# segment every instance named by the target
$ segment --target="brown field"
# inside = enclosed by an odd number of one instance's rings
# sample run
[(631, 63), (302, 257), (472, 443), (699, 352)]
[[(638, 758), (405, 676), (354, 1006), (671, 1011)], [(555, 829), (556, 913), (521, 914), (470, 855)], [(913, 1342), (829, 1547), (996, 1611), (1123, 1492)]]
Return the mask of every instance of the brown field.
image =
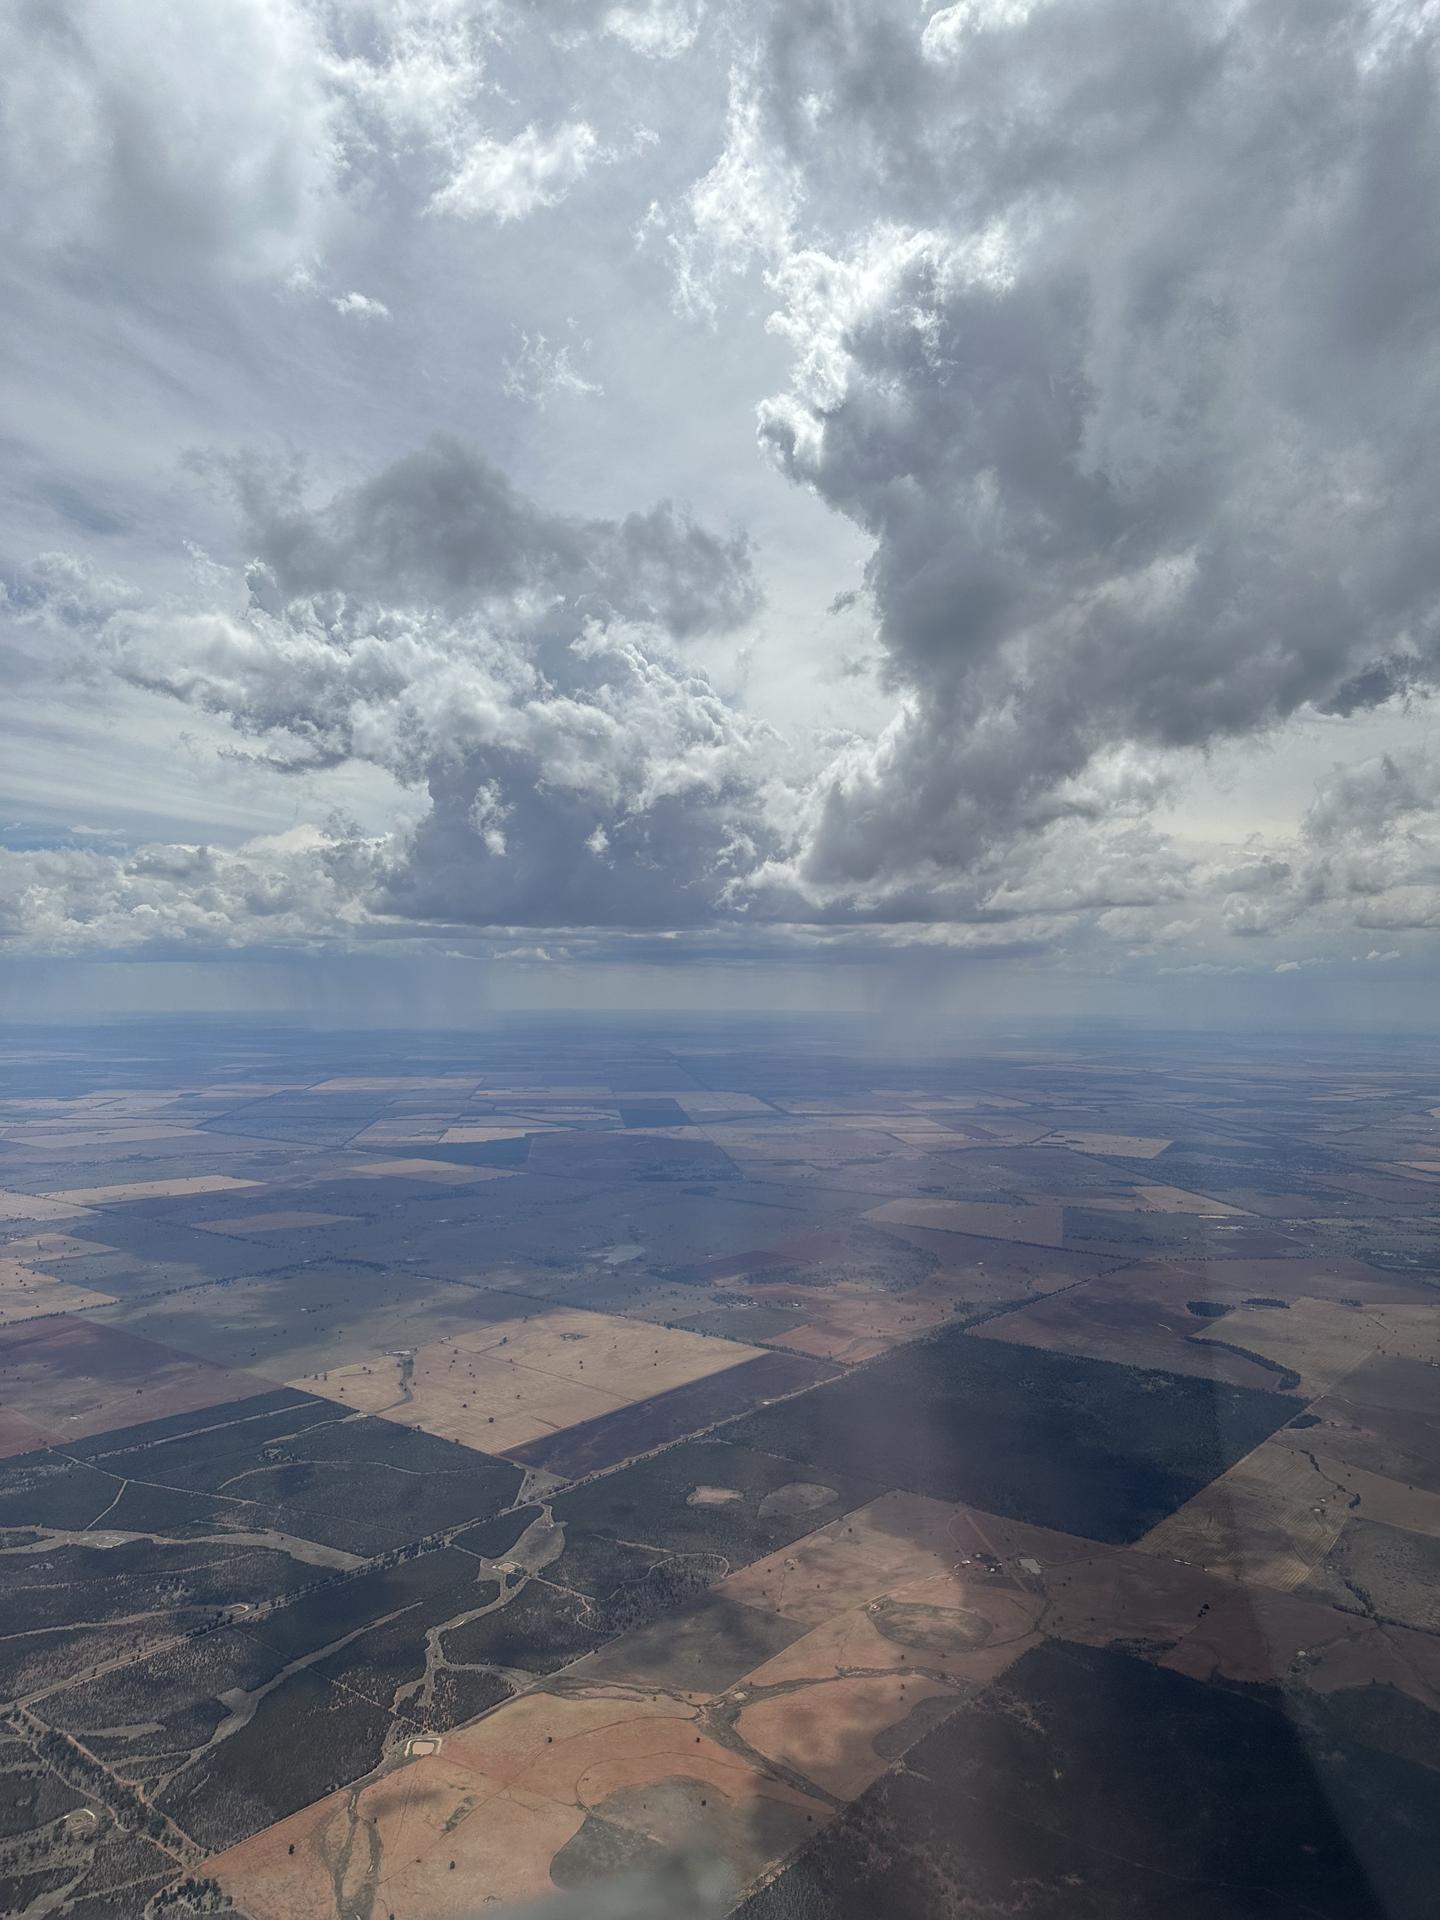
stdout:
[(112, 1255), (116, 1251), (107, 1244), (87, 1240), (59, 1231), (44, 1230), (6, 1242), (6, 1255), (27, 1264), (63, 1262), (68, 1259)]
[(1204, 1217), (1242, 1217), (1247, 1209), (1216, 1200), (1206, 1195), (1175, 1187), (1160, 1185), (1141, 1185), (1134, 1189), (1135, 1199), (1141, 1211), (1147, 1210)]
[[(1343, 1391), (1313, 1402), (1307, 1412), (1315, 1425), (1280, 1429), (1273, 1437), (1277, 1442), (1326, 1460), (1334, 1460), (1435, 1493), (1440, 1493), (1440, 1406), (1429, 1412), (1366, 1402), (1364, 1385), (1372, 1376), (1373, 1362), (1368, 1362), (1345, 1382)], [(1416, 1373), (1417, 1400), (1426, 1388), (1434, 1405), (1433, 1373), (1409, 1363)]]
[(941, 1681), (918, 1675), (874, 1674), (822, 1679), (798, 1689), (790, 1688), (740, 1709), (735, 1722), (737, 1732), (754, 1751), (842, 1799), (854, 1799), (887, 1769), (896, 1755), (879, 1751), (877, 1741), (903, 1724), (927, 1700), (953, 1697), (953, 1688)]
[(1063, 1146), (1082, 1154), (1140, 1159), (1152, 1159), (1164, 1152), (1172, 1143), (1167, 1139), (1094, 1131), (1058, 1130), (1045, 1135), (1040, 1143), (1046, 1146)]
[(1433, 1306), (1346, 1306), (1336, 1302), (1297, 1298), (1286, 1308), (1246, 1308), (1210, 1324), (1197, 1340), (1233, 1343), (1260, 1354), (1301, 1375), (1300, 1391), (1307, 1399), (1331, 1389), (1375, 1353), (1432, 1363), (1440, 1354), (1440, 1317)]
[(709, 1846), (728, 1863), (738, 1892), (829, 1818), (829, 1808), (769, 1775), (701, 1731), (698, 1707), (670, 1696), (631, 1688), (592, 1687), (573, 1694), (531, 1693), (507, 1703), (467, 1730), (445, 1738), (441, 1753), (400, 1764), (358, 1788), (343, 1789), (221, 1855), (206, 1866), (253, 1920), (311, 1920), (393, 1912), (398, 1920), (473, 1914), (500, 1902), (534, 1898), (567, 1884), (562, 1856), (591, 1814), (654, 1843)]
[(770, 1609), (810, 1627), (899, 1586), (953, 1569), (968, 1550), (961, 1534), (960, 1508), (919, 1495), (893, 1491), (738, 1571), (717, 1584), (715, 1591), (748, 1605)]
[(79, 1311), (88, 1307), (110, 1303), (112, 1296), (58, 1280), (43, 1272), (32, 1269), (13, 1259), (0, 1257), (0, 1326), (45, 1315)]
[(1091, 1253), (1060, 1247), (1054, 1249), (969, 1235), (872, 1222), (885, 1236), (936, 1257), (948, 1269), (968, 1300), (978, 1304), (1044, 1295), (1115, 1269), (1121, 1262), (1120, 1256)]
[(354, 1914), (394, 1913), (397, 1920), (461, 1920), (485, 1902), (524, 1902), (555, 1891), (549, 1865), (584, 1824), (581, 1809), (508, 1789), (442, 1753), (415, 1759), (359, 1788), (330, 1795), (212, 1859), (206, 1867), (252, 1920), (350, 1920)]
[(1238, 1582), (1289, 1591), (1301, 1585), (1338, 1536), (1346, 1516), (1343, 1501), (1336, 1498), (1333, 1480), (1294, 1450), (1263, 1444), (1140, 1539), (1137, 1550), (1180, 1560)]
[(58, 1315), (0, 1330), (0, 1396), (7, 1409), (30, 1420), (48, 1442), (62, 1442), (271, 1390), (271, 1382), (226, 1368), (87, 1319)]
[(200, 1230), (243, 1236), (247, 1234), (298, 1230), (350, 1223), (354, 1216), (342, 1216), (320, 1212), (297, 1211), (273, 1212), (231, 1217), (223, 1220), (197, 1221), (192, 1224)]
[(918, 1198), (906, 1198), (887, 1202), (861, 1216), (870, 1224), (881, 1227), (894, 1226), (968, 1235), (977, 1238), (1008, 1240), (1054, 1248), (1063, 1246), (1064, 1209), (1056, 1202), (1017, 1205)]
[(1056, 1534), (1048, 1558), (1042, 1542), (1033, 1549), (1044, 1568), (1042, 1579), (1046, 1603), (1041, 1622), (1047, 1635), (1099, 1647), (1122, 1642), (1166, 1647), (1178, 1639), (1228, 1590), (1221, 1580), (1201, 1570), (1143, 1554), (1131, 1548), (1110, 1548)]
[(986, 1684), (1039, 1638), (1038, 1623), (1044, 1602), (1035, 1594), (977, 1574), (967, 1581), (963, 1566), (952, 1571), (882, 1589), (867, 1602), (833, 1614), (745, 1676), (732, 1695), (758, 1696), (771, 1689), (807, 1688), (855, 1673), (907, 1675), (920, 1672), (957, 1685)]
[(53, 1196), (35, 1196), (0, 1189), (0, 1222), (32, 1222), (74, 1218), (85, 1211), (74, 1203), (57, 1199)]
[[(889, 1493), (721, 1581), (714, 1591), (757, 1607), (769, 1607), (813, 1630), (766, 1664), (767, 1681), (797, 1675), (822, 1643), (840, 1652), (840, 1667), (905, 1664), (896, 1656), (885, 1662), (859, 1656), (861, 1644), (873, 1655), (877, 1622), (885, 1629), (877, 1602), (924, 1596), (927, 1605), (949, 1604), (989, 1621), (991, 1630), (949, 1650), (953, 1657), (1039, 1629), (1048, 1634), (1105, 1645), (1122, 1636), (1177, 1637), (1223, 1585), (1191, 1567), (1165, 1564), (1128, 1548), (1109, 1547), (1070, 1534), (911, 1494)], [(815, 1643), (814, 1632), (833, 1625), (837, 1632)], [(926, 1656), (918, 1665), (942, 1665)]]
[(1440, 1496), (1411, 1488), (1338, 1461), (1307, 1454), (1295, 1446), (1271, 1438), (1137, 1542), (1137, 1551), (1171, 1557), (1241, 1583), (1290, 1593), (1305, 1584), (1335, 1546), (1347, 1524), (1356, 1519), (1440, 1539)]
[(428, 1160), (421, 1158), (403, 1158), (362, 1164), (353, 1169), (354, 1175), (374, 1178), (397, 1177), (431, 1180), (439, 1184), (470, 1184), (511, 1177), (511, 1169), (466, 1166), (447, 1161)]
[(1437, 1295), (1424, 1282), (1389, 1273), (1358, 1261), (1304, 1255), (1287, 1258), (1243, 1258), (1158, 1263), (1164, 1271), (1174, 1274), (1189, 1296), (1225, 1303), (1238, 1303), (1253, 1297), (1290, 1299), (1298, 1297), (1365, 1305), (1434, 1305)]
[(338, 1367), (293, 1384), (356, 1408), (491, 1452), (503, 1452), (760, 1356), (759, 1348), (602, 1314), (560, 1308), (462, 1332), (405, 1353), (387, 1353), (364, 1363)]
[(779, 1283), (746, 1286), (744, 1293), (758, 1305), (793, 1308), (811, 1315), (803, 1324), (774, 1337), (773, 1346), (850, 1364), (873, 1358), (950, 1320), (958, 1308), (970, 1298), (965, 1274), (941, 1274), (897, 1294), (858, 1283), (840, 1282), (827, 1288)]
[(1326, 1495), (1328, 1504), (1343, 1503), (1347, 1519), (1395, 1528), (1440, 1540), (1440, 1495), (1352, 1465), (1317, 1456), (1313, 1469), (1329, 1481), (1335, 1492)]
[(1437, 1407), (1433, 1366), (1405, 1357), (1378, 1351), (1360, 1365), (1346, 1383), (1345, 1397), (1360, 1406), (1436, 1417)]
[(1170, 1646), (1188, 1631), (1225, 1586), (1196, 1570), (969, 1509), (892, 1493), (721, 1582), (716, 1591), (808, 1624), (809, 1630), (744, 1677), (726, 1697), (739, 1705), (735, 1728), (756, 1751), (833, 1793), (852, 1798), (870, 1784), (930, 1724), (924, 1703), (989, 1684), (1023, 1653), (1049, 1636), (1102, 1646), (1120, 1641)]
[[(976, 1328), (975, 1336), (1136, 1365), (1154, 1366), (1240, 1385), (1295, 1391), (1307, 1399), (1336, 1385), (1382, 1345), (1406, 1354), (1435, 1347), (1435, 1315), (1432, 1308), (1409, 1305), (1364, 1307), (1296, 1296), (1280, 1307), (1247, 1306), (1244, 1298), (1280, 1298), (1284, 1295), (1239, 1295), (1232, 1284), (1220, 1297), (1190, 1268), (1149, 1263), (1029, 1304)], [(1223, 1304), (1226, 1292), (1235, 1303), (1221, 1318), (1190, 1313), (1187, 1303), (1194, 1298), (1207, 1305)]]
[(1342, 1611), (1301, 1595), (1231, 1589), (1216, 1599), (1207, 1614), (1160, 1660), (1160, 1665), (1207, 1683), (1222, 1679), (1240, 1685), (1301, 1684), (1322, 1695), (1354, 1688), (1386, 1687), (1432, 1708), (1440, 1687), (1440, 1638), (1350, 1610)]
[(51, 1198), (75, 1206), (102, 1206), (144, 1199), (184, 1196), (259, 1187), (262, 1182), (221, 1174), (205, 1175), (131, 1182), (107, 1186), (55, 1191)]
[(44, 1447), (47, 1443), (44, 1435), (35, 1424), (17, 1411), (7, 1406), (0, 1406), (0, 1459), (9, 1458)]

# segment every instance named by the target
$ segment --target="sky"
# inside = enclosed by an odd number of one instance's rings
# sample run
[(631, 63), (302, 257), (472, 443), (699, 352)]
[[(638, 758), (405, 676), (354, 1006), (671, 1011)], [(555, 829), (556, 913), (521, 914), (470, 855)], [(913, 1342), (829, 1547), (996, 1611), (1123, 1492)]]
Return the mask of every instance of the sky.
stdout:
[(1440, 758), (1431, 727), (1440, 657), (1440, 126), (1436, 0), (956, 0), (532, 0), (18, 0), (0, 16), (0, 436), (0, 1018), (257, 1007), (335, 1020), (453, 1020), (508, 1007), (730, 1008), (1258, 1024), (1433, 1025), (1440, 908)]

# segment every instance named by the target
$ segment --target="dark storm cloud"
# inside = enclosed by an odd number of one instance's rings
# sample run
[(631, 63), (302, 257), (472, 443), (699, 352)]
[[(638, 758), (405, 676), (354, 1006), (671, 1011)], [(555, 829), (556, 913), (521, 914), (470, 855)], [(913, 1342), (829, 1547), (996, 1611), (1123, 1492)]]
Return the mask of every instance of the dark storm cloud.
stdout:
[(1125, 0), (971, 1), (936, 13), (922, 32), (868, 3), (787, 8), (747, 85), (801, 195), (782, 256), (769, 259), (798, 366), (792, 389), (762, 409), (762, 437), (784, 469), (875, 538), (867, 582), (903, 713), (879, 743), (847, 753), (817, 791), (799, 875), (820, 888), (885, 887), (900, 873), (964, 867), (1055, 813), (1098, 751), (1185, 749), (1269, 728), (1305, 708), (1349, 714), (1433, 682), (1440, 657), (1440, 549), (1433, 523), (1440, 482), (1440, 208), (1435, 26), (1422, 10), (1294, 0), (1159, 9)]
[(667, 504), (617, 520), (556, 515), (527, 499), (475, 451), (442, 439), (319, 507), (306, 506), (293, 479), (280, 483), (251, 468), (239, 475), (256, 560), (243, 614), (121, 615), (102, 626), (100, 653), (123, 679), (221, 714), (258, 742), (270, 767), (304, 770), (364, 760), (429, 793), (430, 811), (364, 868), (370, 909), (423, 921), (484, 925), (689, 925), (722, 913), (740, 878), (779, 846), (762, 801), (772, 743), (766, 729), (742, 717), (682, 655), (677, 642), (735, 627), (760, 605), (747, 540), (715, 536)]
[(476, 451), (452, 439), (439, 438), (318, 510), (307, 507), (288, 489), (252, 471), (241, 476), (252, 542), (286, 600), (337, 589), (398, 605), (486, 606), (528, 595), (565, 603), (571, 613), (653, 622), (678, 638), (732, 628), (757, 611), (759, 596), (746, 537), (718, 538), (666, 503), (618, 521), (555, 515), (523, 496)]
[[(143, 776), (151, 823), (117, 846), (30, 840), (0, 857), (0, 912), (15, 940), (144, 951), (485, 928), (523, 951), (843, 950), (1155, 955), (1219, 971), (1301, 920), (1349, 955), (1355, 926), (1440, 926), (1440, 783), (1413, 743), (1439, 660), (1440, 170), (1435, 7), (1412, 0), (962, 0), (926, 15), (907, 0), (814, 0), (704, 8), (695, 0), (567, 0), (555, 9), (453, 0), (219, 0), (207, 9), (65, 0), (0, 21), (0, 156), (11, 180), (1, 272), (30, 316), (8, 392), (50, 452), (12, 485), (11, 505), (51, 504), (16, 556), (71, 540), (90, 551), (16, 566), (2, 601), (5, 685), (32, 716), (16, 786), (67, 819), (52, 739), (94, 741), (117, 809)], [(474, 448), (445, 438), (390, 459), (436, 421), (463, 420), (596, 508), (575, 514), (529, 498)], [(276, 456), (291, 446), (361, 480), (326, 500)], [(240, 509), (184, 491), (202, 463), (239, 487)], [(1301, 820), (1318, 741), (1345, 758)], [(751, 470), (745, 410), (773, 388)], [(763, 531), (763, 553), (724, 524), (732, 504)], [(711, 503), (698, 518), (655, 497), (681, 486)], [(213, 814), (194, 799), (200, 764), (219, 770)], [(585, 404), (522, 409), (552, 382)], [(1259, 741), (1275, 739), (1275, 781), (1256, 777)]]

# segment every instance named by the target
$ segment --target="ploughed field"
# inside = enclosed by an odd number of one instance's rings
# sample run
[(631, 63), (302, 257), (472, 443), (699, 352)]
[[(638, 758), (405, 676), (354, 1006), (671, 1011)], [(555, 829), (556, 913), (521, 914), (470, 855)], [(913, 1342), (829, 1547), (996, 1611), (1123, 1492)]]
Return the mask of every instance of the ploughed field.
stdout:
[(243, 1027), (10, 1036), (0, 1122), (0, 1911), (27, 1916), (455, 1916), (701, 1861), (701, 1907), (763, 1920), (875, 1915), (1427, 1917), (1440, 1910), (1440, 1227), (1440, 1064), (1407, 1054), (1147, 1046), (884, 1060), (839, 1029), (562, 1027), (487, 1034), (318, 1037)]

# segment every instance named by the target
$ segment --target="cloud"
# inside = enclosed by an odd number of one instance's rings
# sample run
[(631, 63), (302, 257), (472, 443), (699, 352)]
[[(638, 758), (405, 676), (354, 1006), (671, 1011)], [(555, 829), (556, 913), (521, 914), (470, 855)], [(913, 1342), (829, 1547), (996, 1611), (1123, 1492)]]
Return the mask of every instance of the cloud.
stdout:
[(658, 204), (652, 205), (636, 237), (642, 245), (658, 232), (671, 251), (677, 308), (693, 318), (714, 320), (718, 315), (721, 284), (727, 276), (745, 272), (760, 260), (781, 260), (790, 250), (799, 191), (794, 169), (773, 140), (766, 138), (759, 84), (749, 64), (740, 62), (731, 70), (726, 143), (711, 169), (687, 191), (680, 218), (672, 223)]
[(431, 198), (431, 210), (467, 218), (489, 215), (502, 222), (522, 218), (539, 208), (553, 206), (586, 172), (597, 159), (607, 157), (593, 129), (585, 121), (561, 124), (544, 134), (531, 124), (506, 142), (488, 138), (476, 142), (447, 184)]
[(440, 437), (317, 509), (303, 502), (296, 479), (258, 466), (236, 468), (252, 549), (285, 600), (338, 590), (405, 608), (513, 606), (540, 624), (546, 606), (559, 606), (575, 630), (587, 616), (649, 622), (678, 638), (731, 629), (755, 614), (760, 601), (749, 544), (744, 535), (716, 536), (668, 503), (617, 520), (573, 517), (548, 511), (519, 493), (495, 466), (454, 438)]
[(1318, 945), (1349, 954), (1355, 929), (1440, 926), (1440, 779), (1428, 754), (1386, 755), (1327, 775), (1297, 835), (1228, 849), (1170, 837), (1150, 815), (1176, 789), (1168, 761), (1127, 748), (1100, 756), (1027, 826), (989, 841), (965, 869), (906, 880), (892, 874), (824, 896), (795, 876), (810, 817), (803, 740), (784, 740), (724, 698), (685, 654), (691, 638), (722, 635), (755, 616), (758, 596), (745, 541), (714, 535), (666, 506), (619, 521), (558, 515), (531, 501), (471, 449), (442, 440), (321, 504), (307, 502), (294, 475), (251, 467), (236, 474), (253, 562), (245, 577), (203, 562), (188, 593), (157, 600), (63, 556), (49, 556), (9, 585), (12, 656), (80, 679), (100, 699), (105, 680), (222, 720), (239, 743), (226, 751), (273, 778), (369, 764), (413, 792), (407, 820), (382, 833), (312, 828), (295, 843), (253, 842), (240, 849), (41, 846), (10, 856), (6, 894), (10, 938), (43, 948), (284, 944), (430, 928), (530, 929), (592, 958), (577, 930), (619, 939), (684, 933), (684, 952), (843, 955), (921, 950), (1040, 956), (1107, 969), (1116, 959), (1188, 951), (1188, 965), (1213, 972), (1275, 968), (1268, 941), (1304, 924)]
[[(77, 584), (59, 570), (57, 608), (80, 603), (90, 662), (130, 685), (224, 717), (276, 773), (369, 762), (429, 796), (420, 825), (372, 849), (365, 873), (367, 910), (417, 921), (517, 926), (686, 926), (714, 920), (747, 874), (779, 844), (764, 801), (776, 745), (768, 730), (737, 712), (679, 650), (688, 637), (729, 630), (755, 613), (759, 599), (745, 539), (713, 535), (667, 504), (618, 521), (557, 515), (534, 504), (472, 450), (441, 440), (318, 508), (305, 504), (294, 481), (247, 469), (239, 477), (255, 559), (245, 591), (158, 606)], [(42, 586), (31, 589), (33, 622), (52, 615)]]
[[(515, 353), (503, 362), (503, 389), (510, 397), (531, 403), (542, 409), (554, 398), (600, 396), (604, 391), (599, 383), (588, 380), (572, 362), (570, 343), (553, 344), (544, 334), (521, 331)], [(589, 353), (590, 341), (577, 342), (579, 352)]]
[(1330, 904), (1347, 908), (1360, 927), (1394, 931), (1440, 928), (1440, 762), (1428, 751), (1404, 755), (1384, 754), (1352, 766), (1336, 766), (1320, 784), (1302, 823), (1298, 869), (1288, 905), (1297, 914)]
[(1040, 0), (958, 0), (957, 4), (944, 7), (929, 16), (921, 36), (921, 47), (925, 58), (939, 62), (962, 58), (972, 35), (1022, 26), (1028, 21)]
[(790, 384), (761, 408), (761, 440), (783, 472), (858, 525), (874, 542), (866, 579), (897, 707), (889, 728), (844, 750), (815, 788), (794, 879), (822, 899), (962, 872), (1068, 807), (1066, 791), (1099, 756), (1127, 746), (1164, 754), (1269, 731), (1303, 711), (1352, 714), (1433, 685), (1440, 660), (1440, 552), (1432, 533), (1440, 479), (1440, 371), (1430, 347), (1440, 271), (1435, 21), (1424, 9), (1384, 15), (1361, 4), (1203, 4), (1156, 11), (1121, 0), (949, 7), (919, 30), (906, 8), (838, 3), (776, 14), (759, 57), (737, 70), (726, 152), (688, 197), (679, 251), (681, 298), (758, 258), (778, 299), (773, 324), (795, 354)]
[[(12, 941), (246, 944), (478, 928), (513, 952), (774, 955), (1013, 954), (1044, 966), (1270, 976), (1287, 952), (1378, 963), (1440, 925), (1440, 779), (1433, 754), (1401, 748), (1429, 708), (1439, 646), (1440, 369), (1430, 348), (1440, 271), (1433, 8), (1303, 0), (968, 0), (918, 13), (904, 0), (804, 0), (784, 8), (574, 0), (536, 11), (454, 0), (219, 0), (204, 10), (60, 0), (0, 29), (10, 226), (5, 274), (29, 320), (14, 384), (34, 387), (15, 551), (86, 541), (93, 564), (52, 552), (8, 579), (0, 676), (25, 731), (7, 897)], [(82, 809), (115, 804), (118, 841), (64, 834), (54, 742), (99, 738), (116, 741)], [(467, 444), (443, 439), (393, 457), (434, 420), (463, 420), (520, 475), (553, 474), (587, 513), (545, 505)], [(367, 823), (280, 846), (253, 829), (354, 804)], [(214, 812), (165, 767), (173, 729), (186, 731), (186, 769), (217, 753)], [(1289, 727), (1296, 742), (1268, 793), (1249, 759)], [(1298, 818), (1318, 739), (1338, 758)], [(129, 328), (123, 357), (92, 350), (118, 309)], [(682, 482), (706, 504), (699, 516), (653, 497)], [(761, 462), (743, 454), (757, 402)]]
[(24, 852), (0, 848), (0, 943), (14, 949), (59, 954), (169, 950), (179, 953), (257, 945), (334, 943), (361, 932), (371, 917), (362, 902), (379, 846), (342, 833), (303, 829), (291, 834), (259, 838), (232, 850), (202, 845), (146, 845), (122, 852), (70, 847)]
[(6, 182), (5, 238), (36, 256), (104, 263), (119, 280), (204, 273), (277, 281), (308, 273), (392, 196), (402, 208), (510, 221), (556, 202), (608, 152), (583, 118), (506, 127), (512, 111), (486, 72), (489, 59), (518, 23), (468, 0), (360, 0), (343, 8), (318, 0), (209, 0), (205, 6), (175, 6), (167, 0), (55, 0), (55, 4), (10, 8), (0, 22), (0, 68), (6, 75), (0, 150)]
[(332, 298), (330, 303), (339, 314), (367, 321), (379, 320), (388, 321), (392, 316), (389, 308), (382, 302), (353, 290), (341, 296)]
[(223, 0), (208, 8), (177, 8), (152, 0), (112, 8), (98, 0), (63, 0), (56, 6), (10, 8), (0, 29), (0, 63), (7, 76), (0, 136), (11, 238), (48, 250), (99, 247), (123, 262), (150, 264), (162, 253), (223, 260), (240, 274), (283, 272), (306, 250), (320, 244), (335, 214), (343, 163), (342, 100), (324, 78), (323, 44), (308, 9), (258, 0)]
[(604, 32), (619, 39), (635, 52), (651, 59), (671, 60), (690, 50), (698, 37), (704, 10), (703, 0), (642, 0), (641, 4), (630, 3), (610, 6), (604, 12), (602, 22)]
[(553, 44), (581, 49), (590, 65), (603, 56), (605, 40), (619, 42), (628, 53), (656, 63), (671, 63), (692, 52), (700, 35), (707, 11), (706, 0), (548, 0), (543, 21)]

